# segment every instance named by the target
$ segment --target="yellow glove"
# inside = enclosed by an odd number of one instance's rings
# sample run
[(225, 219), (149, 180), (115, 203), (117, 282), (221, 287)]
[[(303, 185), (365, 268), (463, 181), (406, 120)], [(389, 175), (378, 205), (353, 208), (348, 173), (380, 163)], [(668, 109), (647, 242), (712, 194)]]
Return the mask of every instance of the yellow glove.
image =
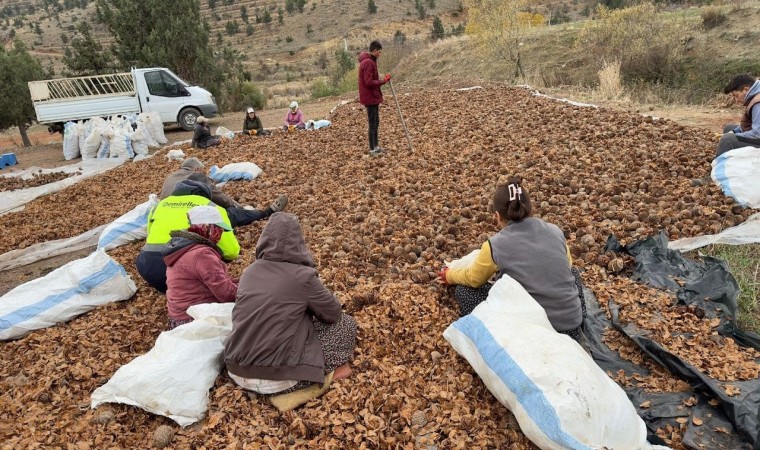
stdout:
[(295, 130), (296, 126), (294, 125), (289, 125), (288, 127), (288, 131), (291, 132)]
[(257, 135), (257, 130), (253, 129), (251, 130), (249, 130), (249, 134), (253, 136), (253, 135)]

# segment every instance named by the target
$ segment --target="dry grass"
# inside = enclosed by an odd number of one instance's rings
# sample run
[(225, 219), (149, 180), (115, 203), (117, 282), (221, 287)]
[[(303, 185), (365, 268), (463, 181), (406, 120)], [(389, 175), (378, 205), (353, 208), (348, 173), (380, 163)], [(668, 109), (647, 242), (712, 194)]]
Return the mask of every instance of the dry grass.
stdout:
[(619, 60), (615, 60), (611, 62), (605, 62), (602, 68), (598, 73), (599, 82), (595, 92), (596, 95), (605, 100), (616, 100), (623, 99), (624, 91), (621, 75), (621, 64)]

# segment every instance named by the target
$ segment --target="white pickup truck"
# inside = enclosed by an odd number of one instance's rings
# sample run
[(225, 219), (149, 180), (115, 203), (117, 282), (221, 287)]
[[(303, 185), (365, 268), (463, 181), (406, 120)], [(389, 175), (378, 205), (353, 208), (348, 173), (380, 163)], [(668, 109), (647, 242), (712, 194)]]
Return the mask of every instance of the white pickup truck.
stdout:
[(134, 68), (129, 72), (104, 75), (34, 81), (28, 83), (38, 122), (42, 124), (48, 124), (51, 131), (62, 131), (64, 122), (132, 113), (147, 112), (158, 112), (163, 123), (176, 123), (187, 131), (194, 129), (197, 116), (214, 117), (218, 111), (215, 99), (210, 92), (200, 87), (190, 85), (166, 68)]

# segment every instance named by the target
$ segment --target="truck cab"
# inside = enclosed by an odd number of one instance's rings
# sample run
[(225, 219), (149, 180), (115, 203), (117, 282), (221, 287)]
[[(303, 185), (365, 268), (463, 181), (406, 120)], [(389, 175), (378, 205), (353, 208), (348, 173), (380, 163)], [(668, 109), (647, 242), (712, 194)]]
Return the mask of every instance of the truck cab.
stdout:
[(218, 111), (213, 95), (205, 89), (198, 86), (191, 86), (167, 68), (143, 68), (132, 70), (139, 99), (141, 111), (159, 113), (163, 123), (178, 123), (184, 130), (192, 130), (195, 126), (197, 117), (202, 115), (209, 118), (215, 116)]

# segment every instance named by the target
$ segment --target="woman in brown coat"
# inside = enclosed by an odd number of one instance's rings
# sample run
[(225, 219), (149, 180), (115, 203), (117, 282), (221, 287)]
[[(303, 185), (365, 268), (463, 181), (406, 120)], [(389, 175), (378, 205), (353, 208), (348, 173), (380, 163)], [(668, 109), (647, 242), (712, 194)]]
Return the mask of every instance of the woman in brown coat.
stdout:
[[(275, 213), (270, 218), (257, 244), (256, 261), (247, 268), (240, 279), (236, 302), (232, 315), (233, 329), (225, 344), (225, 361), (231, 378), (241, 387), (263, 394), (279, 394), (302, 388), (314, 383), (323, 383), (327, 374), (352, 361), (356, 339), (356, 324), (353, 318), (342, 312), (341, 305), (332, 293), (326, 289), (319, 279), (312, 256), (305, 243), (298, 219), (291, 213)], [(345, 377), (351, 371), (344, 368), (339, 373)]]

